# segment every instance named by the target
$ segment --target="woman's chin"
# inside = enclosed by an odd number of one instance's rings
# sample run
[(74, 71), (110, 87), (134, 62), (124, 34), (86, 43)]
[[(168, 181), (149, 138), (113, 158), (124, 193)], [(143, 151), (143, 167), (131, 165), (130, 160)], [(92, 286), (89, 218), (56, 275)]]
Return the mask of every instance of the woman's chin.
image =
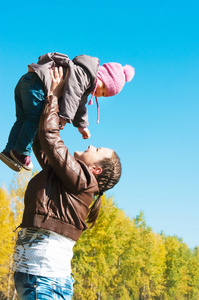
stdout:
[(83, 153), (83, 151), (78, 151), (74, 152), (74, 157), (77, 158), (81, 157), (81, 156)]

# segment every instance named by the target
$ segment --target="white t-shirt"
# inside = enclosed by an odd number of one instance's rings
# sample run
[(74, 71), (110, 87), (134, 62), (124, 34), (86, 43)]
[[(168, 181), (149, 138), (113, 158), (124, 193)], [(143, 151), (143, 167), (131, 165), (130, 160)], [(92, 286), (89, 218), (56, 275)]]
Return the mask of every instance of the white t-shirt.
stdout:
[(33, 275), (49, 277), (63, 277), (70, 276), (71, 272), (71, 260), (73, 256), (73, 246), (75, 245), (75, 241), (63, 236), (47, 230), (31, 228), (24, 228), (19, 231), (15, 249), (13, 267), (13, 271), (15, 271), (32, 274)]

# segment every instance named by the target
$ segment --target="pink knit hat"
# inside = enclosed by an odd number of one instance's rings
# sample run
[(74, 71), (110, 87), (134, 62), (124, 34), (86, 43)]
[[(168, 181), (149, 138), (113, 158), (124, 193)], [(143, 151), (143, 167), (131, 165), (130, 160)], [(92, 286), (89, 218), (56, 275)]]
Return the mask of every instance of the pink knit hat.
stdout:
[(135, 72), (133, 67), (129, 65), (122, 66), (121, 64), (111, 62), (113, 63), (106, 63), (99, 67), (98, 73), (97, 77), (102, 81), (103, 81), (107, 88), (108, 92), (107, 96), (112, 96), (118, 94), (122, 89), (126, 80), (127, 82), (131, 81), (134, 76)]
[[(117, 63), (106, 63), (99, 67), (97, 78), (94, 89), (93, 94), (88, 104), (90, 105), (94, 104), (92, 100), (96, 90), (98, 82), (99, 79), (104, 82), (107, 88), (108, 93), (107, 93), (106, 97), (111, 96), (113, 96), (119, 93), (122, 89), (125, 83), (125, 81), (127, 82), (131, 81), (134, 76), (135, 72), (133, 67), (129, 65), (125, 65), (124, 68), (121, 64)], [(97, 123), (99, 123), (99, 106), (97, 97), (95, 96), (97, 107)]]

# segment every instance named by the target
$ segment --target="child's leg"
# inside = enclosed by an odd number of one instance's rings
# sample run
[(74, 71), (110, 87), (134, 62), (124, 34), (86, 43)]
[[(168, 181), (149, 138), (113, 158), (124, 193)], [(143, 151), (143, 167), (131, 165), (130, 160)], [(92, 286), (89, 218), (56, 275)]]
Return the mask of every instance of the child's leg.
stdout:
[(42, 111), (45, 98), (45, 95), (42, 81), (39, 78), (36, 74), (31, 72), (24, 75), (20, 82), (20, 95), (23, 107), (23, 112), (24, 116), (23, 123), (21, 127), (15, 144), (13, 149), (19, 153), (29, 156), (31, 152), (32, 144), (34, 137), (37, 132), (41, 113)]
[(13, 126), (11, 130), (9, 135), (7, 144), (4, 150), (5, 152), (9, 153), (13, 148), (15, 145), (20, 132), (22, 126), (25, 119), (25, 113), (24, 115), (23, 104), (20, 95), (20, 83), (23, 77), (22, 77), (16, 86), (15, 91), (15, 103), (16, 117), (16, 121)]

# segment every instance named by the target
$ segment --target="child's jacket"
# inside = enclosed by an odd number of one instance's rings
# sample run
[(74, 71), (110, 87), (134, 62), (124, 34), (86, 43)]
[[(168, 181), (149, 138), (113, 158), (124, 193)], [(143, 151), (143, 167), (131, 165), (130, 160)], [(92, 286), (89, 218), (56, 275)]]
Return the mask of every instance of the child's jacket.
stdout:
[(33, 64), (28, 65), (33, 68), (44, 84), (46, 95), (48, 95), (50, 90), (51, 84), (51, 78), (49, 70), (50, 68), (53, 69), (56, 67), (62, 66), (64, 70), (65, 75), (67, 67), (69, 70), (64, 89), (62, 97), (59, 101), (60, 116), (64, 118), (68, 123), (72, 122), (75, 127), (87, 127), (89, 123), (88, 122), (88, 115), (86, 105), (88, 96), (94, 89), (97, 77), (98, 70), (99, 66), (99, 62), (98, 58), (85, 55), (76, 56), (73, 60), (69, 60), (69, 56), (55, 52), (53, 53), (48, 53), (39, 57), (39, 60), (37, 64), (31, 63)]

